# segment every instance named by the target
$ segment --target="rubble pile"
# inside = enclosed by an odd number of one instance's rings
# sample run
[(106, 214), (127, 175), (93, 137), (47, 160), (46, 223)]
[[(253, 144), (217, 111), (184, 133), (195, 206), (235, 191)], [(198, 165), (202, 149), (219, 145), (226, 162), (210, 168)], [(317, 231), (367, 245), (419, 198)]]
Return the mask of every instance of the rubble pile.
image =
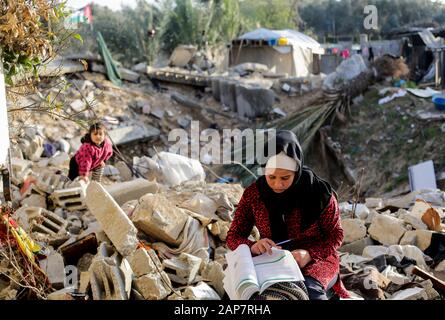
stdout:
[[(344, 230), (344, 241), (342, 246), (339, 250), (341, 258), (341, 276), (346, 288), (358, 296), (367, 299), (420, 300), (443, 299), (445, 292), (445, 253), (444, 249), (445, 239), (445, 192), (438, 190), (417, 191), (395, 198), (386, 199), (376, 198), (367, 198), (365, 204), (358, 204), (340, 203), (342, 219), (341, 223)], [(432, 278), (419, 276), (416, 271), (420, 268)]]
[[(39, 247), (31, 256), (45, 275), (47, 286), (40, 298), (53, 299), (88, 299), (103, 300), (152, 299), (225, 299), (223, 285), (227, 232), (244, 189), (238, 184), (207, 183), (204, 178), (172, 180), (163, 176), (170, 172), (159, 170), (156, 177), (165, 184), (140, 178), (122, 182), (120, 177), (107, 185), (70, 181), (65, 177), (66, 161), (57, 166), (38, 167), (39, 161), (13, 158), (14, 169), (13, 190), (15, 202), (10, 217)], [(445, 193), (439, 190), (424, 190), (389, 199), (369, 198), (362, 204), (340, 203), (344, 241), (340, 249), (342, 280), (355, 299), (443, 299), (445, 293), (442, 288), (445, 272), (444, 251)], [(16, 299), (23, 290), (7, 278), (0, 277), (0, 294), (3, 299)], [(0, 258), (2, 271), (13, 277), (14, 271), (3, 254)], [(251, 235), (252, 241), (259, 238), (255, 228)], [(419, 276), (419, 270), (432, 278)], [(1, 247), (5, 251), (5, 241)]]
[[(2, 212), (21, 228), (22, 232), (39, 246), (30, 254), (30, 258), (45, 275), (47, 286), (39, 298), (48, 299), (95, 299), (99, 300), (154, 299), (219, 299), (225, 294), (222, 285), (226, 236), (235, 208), (244, 190), (240, 185), (206, 183), (203, 170), (194, 165), (198, 173), (195, 180), (183, 174), (192, 172), (186, 167), (181, 169), (181, 159), (176, 154), (160, 153), (164, 160), (174, 159), (169, 171), (159, 171), (157, 177), (166, 185), (140, 178), (121, 182), (121, 177), (102, 185), (96, 182), (70, 181), (65, 175), (68, 168), (66, 162), (41, 168), (38, 163), (43, 160), (36, 157), (34, 161), (17, 158), (12, 159), (14, 169), (12, 182), (13, 208), (9, 214)], [(17, 299), (20, 292), (15, 283), (2, 279), (0, 291), (3, 298)], [(0, 256), (3, 270), (12, 274), (14, 270), (5, 256)], [(6, 250), (7, 241), (2, 241), (0, 248)], [(150, 157), (145, 158), (155, 163)]]
[[(105, 120), (110, 138), (117, 147), (149, 140), (151, 148), (134, 151), (132, 161), (117, 159), (105, 167), (103, 183), (71, 181), (66, 177), (70, 158), (80, 146), (81, 129), (69, 120), (54, 122), (50, 115), (30, 115), (29, 119), (14, 118), (12, 124), (14, 139), (11, 151), (11, 184), (12, 203), (3, 204), (0, 228), (0, 299), (36, 298), (58, 300), (85, 299), (104, 300), (153, 299), (181, 300), (186, 299), (225, 299), (223, 284), (227, 234), (243, 189), (240, 184), (210, 183), (200, 162), (160, 150), (168, 147), (167, 133), (179, 126), (187, 129), (195, 116), (203, 123), (229, 128), (238, 125), (229, 117), (215, 117), (204, 110), (194, 113), (173, 101), (169, 95), (147, 88), (146, 67), (135, 68), (138, 83), (116, 87), (96, 73), (82, 72), (69, 81), (74, 85), (63, 92), (49, 84), (47, 90), (62, 99), (72, 101), (64, 107), (64, 115), (86, 121), (100, 118)], [(438, 190), (424, 190), (389, 199), (369, 198), (362, 204), (340, 203), (344, 241), (340, 249), (341, 264), (340, 277), (355, 299), (443, 299), (445, 294), (445, 241), (444, 224), (445, 192)], [(214, 95), (203, 99), (207, 105), (222, 107), (242, 118), (254, 118), (269, 111), (277, 100), (276, 91), (285, 91), (289, 96), (321, 87), (323, 75), (309, 79), (292, 79), (273, 74), (273, 70), (258, 64), (242, 64), (223, 74), (214, 74), (208, 79)], [(199, 56), (193, 51), (187, 61), (171, 63), (174, 67), (200, 69)], [(38, 95), (25, 98), (23, 105), (42, 102)], [(324, 81), (335, 86), (340, 84), (331, 76)], [(253, 241), (260, 237), (255, 227), (250, 236)], [(98, 66), (91, 68), (101, 73)], [(39, 123), (29, 127), (28, 122)]]

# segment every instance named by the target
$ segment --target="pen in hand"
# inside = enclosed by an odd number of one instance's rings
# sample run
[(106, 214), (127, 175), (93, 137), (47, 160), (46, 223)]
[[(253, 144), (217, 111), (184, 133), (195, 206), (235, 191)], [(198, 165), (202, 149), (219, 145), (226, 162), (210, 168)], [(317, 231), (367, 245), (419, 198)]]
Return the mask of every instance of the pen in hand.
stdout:
[(290, 239), (286, 240), (276, 243), (277, 246), (279, 246), (286, 243), (293, 241), (295, 239)]

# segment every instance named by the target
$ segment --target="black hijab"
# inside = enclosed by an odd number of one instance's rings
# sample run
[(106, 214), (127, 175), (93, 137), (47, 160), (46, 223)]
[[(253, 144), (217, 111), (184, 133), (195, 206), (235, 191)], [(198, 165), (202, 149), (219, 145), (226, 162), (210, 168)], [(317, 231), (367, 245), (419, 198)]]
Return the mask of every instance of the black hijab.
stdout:
[(269, 213), (270, 226), (272, 234), (272, 240), (276, 242), (288, 239), (287, 228), (284, 222), (284, 215), (290, 214), (295, 208), (299, 208), (302, 214), (301, 225), (302, 232), (306, 229), (313, 223), (318, 220), (321, 214), (328, 204), (332, 194), (334, 191), (329, 183), (320, 178), (309, 168), (304, 166), (302, 149), (295, 134), (290, 131), (281, 130), (276, 133), (276, 154), (283, 152), (295, 160), (300, 164), (295, 175), (292, 185), (288, 189), (281, 193), (275, 193), (269, 186), (266, 180), (265, 176), (261, 176), (256, 182), (261, 198)]

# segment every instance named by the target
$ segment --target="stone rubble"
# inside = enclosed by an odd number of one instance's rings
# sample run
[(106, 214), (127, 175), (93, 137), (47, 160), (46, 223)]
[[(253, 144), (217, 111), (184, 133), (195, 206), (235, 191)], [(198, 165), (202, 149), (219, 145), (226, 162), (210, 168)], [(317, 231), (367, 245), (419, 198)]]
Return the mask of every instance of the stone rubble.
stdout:
[[(144, 156), (132, 158), (131, 168), (123, 160), (108, 165), (103, 183), (70, 182), (66, 175), (70, 158), (80, 145), (80, 132), (64, 122), (60, 130), (44, 126), (29, 126), (12, 149), (12, 188), (14, 213), (12, 217), (29, 236), (43, 247), (38, 263), (52, 286), (47, 298), (51, 300), (74, 300), (79, 294), (85, 299), (103, 300), (152, 299), (156, 300), (207, 299), (217, 300), (226, 298), (223, 286), (227, 231), (244, 190), (241, 185), (206, 182), (205, 172), (200, 162), (166, 152), (146, 152)], [(344, 240), (339, 252), (341, 262), (340, 275), (346, 287), (355, 298), (401, 300), (444, 299), (445, 292), (438, 290), (431, 281), (412, 275), (409, 271), (409, 266), (415, 265), (445, 281), (445, 262), (438, 251), (438, 241), (445, 239), (445, 193), (440, 190), (422, 190), (394, 198), (367, 198), (363, 204), (340, 203)], [(104, 90), (103, 94), (111, 103), (99, 102), (103, 115), (110, 115), (108, 124), (120, 142), (126, 139), (118, 135), (130, 128), (152, 125), (154, 130), (141, 130), (134, 139), (144, 139), (154, 133), (165, 132), (177, 126), (177, 119), (186, 119), (181, 125), (188, 127), (190, 120), (174, 105), (164, 109), (161, 101), (143, 99), (136, 94), (132, 95), (133, 103), (127, 108), (138, 117), (146, 117), (142, 123), (130, 121), (120, 106), (115, 108), (108, 105), (124, 103), (113, 90)], [(264, 109), (268, 109), (272, 98), (268, 82), (262, 87), (253, 87), (224, 77), (212, 77), (212, 86), (220, 101), (234, 111), (250, 117), (252, 101), (263, 95), (268, 99)], [(98, 86), (106, 86), (96, 79), (97, 75), (84, 72), (85, 80), (77, 80), (77, 87), (89, 98), (97, 96)], [(15, 299), (20, 289), (14, 285), (0, 280), (0, 299)], [(74, 287), (64, 287), (68, 276), (66, 267), (75, 267)], [(76, 92), (77, 99), (68, 106), (77, 112), (82, 111), (85, 103)], [(262, 67), (245, 65), (238, 68), (239, 72), (245, 72)], [(0, 270), (12, 271), (0, 260)], [(252, 236), (259, 238), (254, 229)], [(127, 73), (127, 77), (136, 77), (131, 73)], [(85, 111), (85, 119), (91, 116)]]
[[(39, 262), (54, 291), (48, 295), (48, 299), (73, 299), (75, 291), (88, 299), (157, 299), (177, 300), (182, 299), (221, 299), (225, 297), (223, 285), (226, 247), (225, 240), (237, 205), (243, 193), (243, 188), (238, 184), (207, 183), (203, 180), (200, 169), (195, 167), (198, 179), (192, 179), (161, 170), (155, 158), (143, 157), (155, 169), (156, 181), (136, 177), (123, 161), (107, 168), (110, 179), (103, 185), (93, 181), (86, 185), (81, 181), (70, 182), (56, 167), (67, 168), (66, 154), (62, 152), (44, 168), (38, 166), (40, 159), (29, 160), (13, 158), (13, 186), (16, 208), (12, 218), (34, 239), (38, 239), (49, 250)], [(430, 280), (424, 280), (409, 273), (409, 266), (416, 265), (426, 271), (439, 273), (445, 271), (445, 261), (437, 257), (432, 243), (444, 235), (444, 221), (445, 195), (440, 189), (414, 192), (394, 199), (367, 198), (364, 204), (340, 203), (341, 223), (344, 233), (344, 240), (339, 252), (341, 259), (341, 273), (345, 286), (355, 298), (400, 300), (443, 299), (443, 292), (438, 291)], [(75, 289), (64, 288), (67, 274), (64, 267), (76, 266)], [(14, 298), (16, 290), (0, 287), (0, 295), (4, 298)], [(365, 287), (367, 280), (375, 289)]]

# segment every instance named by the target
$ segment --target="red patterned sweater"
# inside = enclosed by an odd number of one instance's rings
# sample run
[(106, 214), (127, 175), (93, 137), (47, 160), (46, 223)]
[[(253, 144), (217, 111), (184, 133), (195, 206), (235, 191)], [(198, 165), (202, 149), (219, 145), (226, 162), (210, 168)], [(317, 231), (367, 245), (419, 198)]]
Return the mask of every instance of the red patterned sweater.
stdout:
[(107, 161), (113, 154), (112, 145), (109, 139), (105, 137), (104, 145), (101, 147), (96, 146), (95, 144), (89, 143), (83, 143), (75, 155), (76, 161), (79, 167), (79, 175), (84, 176), (88, 175), (91, 170), (97, 167), (103, 162)]
[[(300, 211), (296, 209), (290, 214), (285, 217), (285, 222), (287, 226), (289, 238), (296, 239), (296, 244), (298, 248), (307, 250), (313, 260), (302, 269), (302, 273), (316, 279), (326, 288), (329, 283), (339, 272), (339, 257), (336, 249), (342, 244), (343, 238), (343, 230), (340, 223), (340, 217), (338, 203), (334, 195), (332, 196), (327, 207), (321, 215), (320, 219), (314, 223), (302, 233), (300, 229), (301, 217)], [(240, 244), (246, 244), (250, 247), (255, 243), (247, 239), (252, 231), (253, 226), (257, 226), (261, 238), (271, 238), (271, 233), (268, 212), (260, 196), (256, 183), (253, 184), (246, 188), (238, 205), (231, 225), (227, 235), (227, 245), (231, 250), (235, 250)], [(348, 293), (339, 279), (333, 288), (334, 292), (343, 298), (349, 297)]]

